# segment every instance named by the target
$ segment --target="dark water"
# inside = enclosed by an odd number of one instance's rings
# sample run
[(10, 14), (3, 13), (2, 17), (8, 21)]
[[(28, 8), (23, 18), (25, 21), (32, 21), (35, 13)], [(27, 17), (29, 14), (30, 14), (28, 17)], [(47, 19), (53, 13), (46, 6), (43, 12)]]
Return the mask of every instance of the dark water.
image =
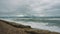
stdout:
[(44, 22), (42, 23), (48, 23), (49, 25), (53, 25), (60, 26), (60, 18), (16, 18), (18, 19), (14, 19), (14, 21), (19, 21), (30, 22), (37, 22), (35, 23), (39, 22), (38, 23)]

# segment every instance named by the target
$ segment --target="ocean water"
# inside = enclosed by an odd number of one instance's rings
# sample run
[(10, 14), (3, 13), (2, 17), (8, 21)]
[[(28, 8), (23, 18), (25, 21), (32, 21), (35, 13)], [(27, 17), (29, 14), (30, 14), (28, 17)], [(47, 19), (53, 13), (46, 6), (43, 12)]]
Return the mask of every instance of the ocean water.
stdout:
[(0, 18), (0, 19), (10, 21), (18, 23), (18, 24), (29, 25), (33, 28), (40, 29), (53, 31), (58, 32), (60, 33), (60, 18), (46, 18), (42, 17), (44, 18)]

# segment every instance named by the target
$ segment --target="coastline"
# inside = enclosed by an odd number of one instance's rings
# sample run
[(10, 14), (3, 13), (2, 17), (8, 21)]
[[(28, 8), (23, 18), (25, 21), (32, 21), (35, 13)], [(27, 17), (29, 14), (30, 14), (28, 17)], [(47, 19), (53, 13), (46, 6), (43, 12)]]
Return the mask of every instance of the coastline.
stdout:
[(3, 20), (0, 20), (0, 34), (60, 34), (60, 33), (56, 32), (52, 32), (47, 30), (41, 30), (33, 28), (32, 27), (28, 25), (24, 25), (11, 22)]

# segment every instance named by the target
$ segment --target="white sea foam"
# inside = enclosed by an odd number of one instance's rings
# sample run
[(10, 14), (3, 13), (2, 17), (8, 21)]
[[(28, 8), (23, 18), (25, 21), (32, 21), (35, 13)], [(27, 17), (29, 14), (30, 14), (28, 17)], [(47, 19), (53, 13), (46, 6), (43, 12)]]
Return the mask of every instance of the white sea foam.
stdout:
[(26, 23), (18, 22), (25, 25), (29, 25), (33, 28), (41, 29), (53, 31), (58, 32), (60, 32), (60, 27), (56, 26), (48, 26), (47, 27), (48, 23), (36, 23), (32, 22)]

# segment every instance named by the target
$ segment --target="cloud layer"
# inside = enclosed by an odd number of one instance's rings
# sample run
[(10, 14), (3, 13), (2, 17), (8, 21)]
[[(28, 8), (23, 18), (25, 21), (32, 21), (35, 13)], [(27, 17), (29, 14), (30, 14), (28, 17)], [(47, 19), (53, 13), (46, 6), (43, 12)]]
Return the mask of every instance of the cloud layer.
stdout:
[(42, 16), (60, 16), (60, 7), (59, 3), (60, 5), (60, 0), (0, 0), (0, 15), (29, 15)]

